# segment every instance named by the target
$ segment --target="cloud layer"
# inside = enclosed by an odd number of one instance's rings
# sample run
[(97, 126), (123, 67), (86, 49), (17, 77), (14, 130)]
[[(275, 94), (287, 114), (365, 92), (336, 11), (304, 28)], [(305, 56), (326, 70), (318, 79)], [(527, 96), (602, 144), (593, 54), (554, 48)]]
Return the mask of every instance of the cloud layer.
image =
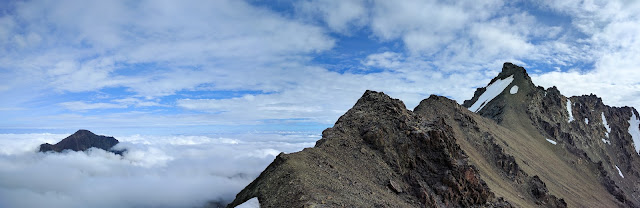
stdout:
[(0, 134), (0, 207), (185, 207), (200, 206), (210, 201), (220, 201), (227, 202), (233, 199), (237, 193), (249, 183), (281, 152), (294, 152), (313, 145), (318, 136), (306, 134), (280, 133), (282, 134), (253, 134), (237, 135), (233, 138), (201, 136), (143, 136), (139, 135), (116, 137), (122, 142), (115, 147), (129, 149), (122, 157), (99, 149), (92, 149), (88, 152), (36, 153), (36, 149), (41, 142), (55, 143), (66, 135), (52, 134)]

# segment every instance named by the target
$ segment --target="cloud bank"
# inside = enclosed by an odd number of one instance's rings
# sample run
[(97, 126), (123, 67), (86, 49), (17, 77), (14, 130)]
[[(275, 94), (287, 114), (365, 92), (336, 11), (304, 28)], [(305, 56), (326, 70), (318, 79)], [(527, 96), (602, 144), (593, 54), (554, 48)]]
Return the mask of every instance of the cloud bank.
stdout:
[(294, 152), (313, 145), (318, 135), (283, 133), (280, 134), (254, 134), (236, 135), (232, 138), (226, 137), (192, 136), (143, 136), (139, 135), (115, 137), (121, 141), (116, 147), (129, 149), (127, 153), (121, 156), (98, 149), (92, 149), (88, 152), (40, 153), (35, 152), (39, 144), (44, 142), (55, 143), (68, 135), (48, 134), (0, 134), (0, 194), (0, 207), (189, 207), (200, 206), (210, 201), (230, 202), (238, 192), (248, 184), (281, 152)]

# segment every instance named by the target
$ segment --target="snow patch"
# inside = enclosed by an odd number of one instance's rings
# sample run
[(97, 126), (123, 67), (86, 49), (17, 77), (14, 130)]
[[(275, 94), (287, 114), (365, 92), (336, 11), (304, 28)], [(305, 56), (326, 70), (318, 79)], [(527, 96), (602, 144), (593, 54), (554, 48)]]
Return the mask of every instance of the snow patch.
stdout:
[(503, 92), (506, 87), (514, 80), (513, 75), (501, 80), (497, 80), (493, 83), (486, 87), (486, 91), (481, 95), (479, 97), (477, 101), (470, 107), (469, 108), (470, 111), (477, 112), (483, 108), (488, 103), (502, 92)]
[(640, 119), (638, 119), (633, 111), (632, 110), (632, 115), (629, 121), (630, 126), (629, 127), (628, 131), (632, 138), (634, 145), (636, 153), (637, 153), (640, 155), (638, 152), (640, 149), (640, 127), (639, 129), (640, 123)]
[(617, 165), (615, 166), (618, 171), (619, 174), (623, 179), (624, 177), (621, 171), (618, 167)]
[(257, 197), (254, 197), (239, 205), (234, 208), (260, 208), (260, 206), (259, 201)]
[(510, 89), (510, 94), (516, 94), (517, 93), (519, 88), (517, 87), (519, 86), (515, 85)]
[(603, 143), (611, 145), (609, 144), (611, 144), (609, 140), (602, 138)]
[(589, 124), (589, 119), (587, 118), (585, 118), (585, 123), (588, 124)]
[(602, 121), (604, 126), (607, 131), (605, 134), (607, 138), (609, 138), (609, 134), (611, 131), (611, 129), (607, 122), (606, 118), (605, 117), (604, 112), (601, 113), (602, 119)]
[(557, 142), (550, 139), (546, 138), (547, 141), (552, 144), (555, 145), (557, 144)]
[(568, 123), (569, 122), (570, 122), (574, 120), (574, 118), (572, 114), (572, 110), (571, 108), (572, 104), (570, 100), (568, 98), (567, 100), (567, 109), (569, 117)]

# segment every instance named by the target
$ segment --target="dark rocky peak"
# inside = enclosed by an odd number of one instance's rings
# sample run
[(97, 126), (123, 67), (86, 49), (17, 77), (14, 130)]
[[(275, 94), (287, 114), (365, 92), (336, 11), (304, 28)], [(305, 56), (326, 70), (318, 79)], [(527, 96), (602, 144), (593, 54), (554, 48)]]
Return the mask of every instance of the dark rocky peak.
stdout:
[(392, 98), (382, 92), (370, 91), (372, 90), (367, 90), (360, 99), (359, 99), (351, 110), (356, 111), (373, 111), (388, 112), (386, 111), (401, 112), (406, 111), (406, 107), (401, 100)]
[[(502, 120), (499, 115), (507, 103), (522, 103), (533, 92), (537, 90), (528, 74), (524, 68), (508, 62), (503, 65), (502, 70), (496, 77), (492, 79), (486, 87), (478, 88), (471, 99), (463, 102), (463, 106), (474, 112), (482, 114), (491, 114), (493, 119), (498, 121)], [(493, 105), (489, 104), (493, 101)]]
[[(443, 109), (455, 109), (460, 110), (465, 107), (463, 107), (457, 103), (457, 102), (446, 97), (435, 95), (429, 95), (431, 96), (426, 99), (422, 100), (419, 104), (419, 105), (414, 108), (414, 112), (420, 114), (427, 112), (430, 113)], [(453, 116), (453, 114), (451, 113), (445, 113), (444, 116)]]
[(499, 79), (504, 79), (513, 75), (515, 80), (513, 81), (520, 81), (527, 82), (533, 85), (533, 84), (525, 68), (522, 67), (511, 63), (506, 61), (503, 65), (502, 71), (494, 79), (494, 80)]
[(116, 145), (119, 141), (113, 137), (97, 135), (87, 130), (81, 129), (57, 143), (54, 146), (48, 143), (42, 144), (40, 146), (39, 152), (49, 152), (47, 151), (61, 152), (65, 150), (78, 151), (85, 151), (93, 147), (113, 152), (120, 155), (123, 151), (119, 150), (111, 150), (112, 147)]
[[(336, 132), (327, 130), (334, 129), (342, 133), (352, 133), (349, 131), (356, 131), (363, 134), (373, 129), (377, 129), (387, 131), (387, 127), (392, 127), (405, 125), (411, 117), (403, 102), (397, 99), (394, 99), (383, 93), (369, 90), (368, 89), (350, 110), (349, 110), (337, 120), (333, 128), (328, 129), (324, 131), (323, 135), (329, 132)], [(334, 138), (332, 137), (324, 137), (315, 143), (317, 147), (326, 141), (326, 138)], [(333, 136), (337, 138), (340, 136)]]
[(70, 136), (98, 136), (92, 132), (88, 130), (82, 129), (81, 129), (77, 131), (73, 134)]

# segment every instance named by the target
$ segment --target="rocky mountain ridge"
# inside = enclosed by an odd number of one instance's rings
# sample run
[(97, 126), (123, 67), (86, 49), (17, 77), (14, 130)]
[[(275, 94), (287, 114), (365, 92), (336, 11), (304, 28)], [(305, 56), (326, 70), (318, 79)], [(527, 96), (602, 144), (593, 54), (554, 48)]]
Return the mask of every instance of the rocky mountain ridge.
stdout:
[(477, 90), (472, 98), (461, 105), (447, 98), (433, 95), (421, 102), (413, 111), (407, 110), (403, 103), (380, 92), (367, 91), (350, 110), (341, 117), (332, 128), (327, 129), (315, 146), (296, 153), (278, 155), (259, 177), (239, 193), (229, 208), (256, 197), (262, 207), (329, 207), (344, 206), (369, 207), (638, 207), (640, 184), (638, 175), (640, 158), (634, 144), (633, 130), (640, 130), (633, 118), (640, 118), (636, 110), (630, 107), (612, 107), (604, 105), (601, 99), (593, 95), (565, 97), (554, 87), (546, 89), (534, 85), (524, 68), (505, 62), (501, 73), (486, 86)]

